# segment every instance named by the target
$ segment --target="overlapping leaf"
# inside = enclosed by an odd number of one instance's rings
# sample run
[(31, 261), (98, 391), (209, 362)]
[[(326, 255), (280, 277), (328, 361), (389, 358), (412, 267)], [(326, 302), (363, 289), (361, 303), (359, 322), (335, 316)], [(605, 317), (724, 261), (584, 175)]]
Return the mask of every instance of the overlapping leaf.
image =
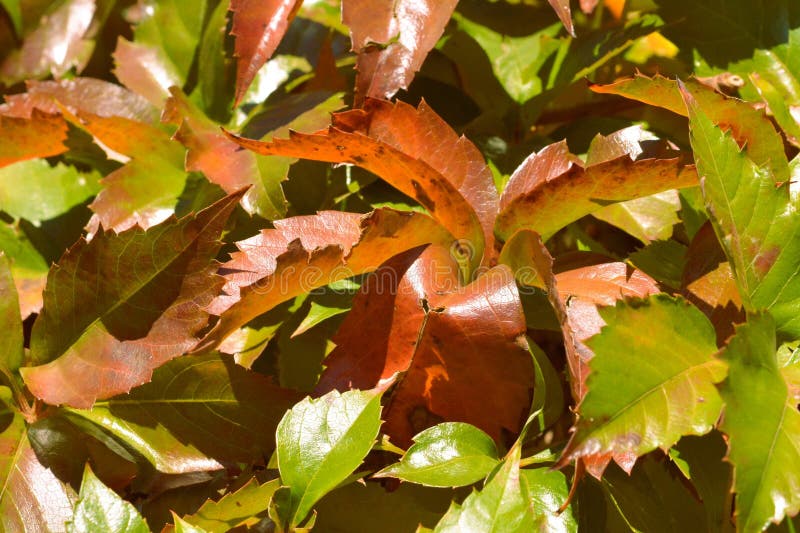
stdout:
[(720, 413), (722, 403), (714, 384), (724, 379), (726, 365), (714, 357), (716, 350), (715, 334), (712, 326), (701, 312), (684, 301), (663, 295), (657, 295), (645, 300), (630, 300), (601, 310), (600, 314), (607, 325), (587, 343), (595, 354), (591, 361), (586, 395), (578, 407), (580, 416), (576, 430), (562, 456), (562, 462), (586, 455), (611, 454), (630, 454), (638, 456), (659, 447), (668, 448), (686, 434), (702, 435), (712, 429)]
[[(0, 327), (4, 333), (0, 339), (0, 370), (5, 380), (14, 380), (13, 373), (21, 366), (24, 353), (23, 331), (18, 298), (12, 275), (8, 258), (5, 254), (0, 252)], [(16, 383), (12, 381), (6, 385), (12, 385)]]
[(298, 394), (276, 386), (261, 375), (236, 365), (231, 358), (212, 353), (203, 356), (178, 358), (156, 370), (152, 381), (123, 395), (99, 402), (90, 410), (73, 410), (71, 414), (87, 419), (108, 431), (137, 451), (163, 473), (180, 473), (219, 469), (232, 463), (259, 461), (274, 449), (273, 432), (284, 412), (300, 398)]
[(336, 281), (376, 269), (383, 261), (407, 249), (431, 242), (449, 243), (452, 239), (451, 235), (429, 217), (420, 213), (400, 212), (389, 209), (379, 209), (367, 215), (329, 211), (313, 216), (294, 217), (274, 222), (275, 230), (263, 230), (259, 235), (238, 243), (239, 252), (234, 253), (231, 261), (223, 265), (226, 281), (223, 293), (210, 306), (210, 312), (220, 315), (220, 320), (203, 342), (203, 348), (217, 345), (238, 328), (281, 303), (302, 294)]
[(494, 231), (501, 240), (508, 240), (518, 229), (531, 229), (542, 235), (544, 241), (566, 225), (609, 204), (647, 196), (667, 190), (698, 185), (698, 180), (694, 167), (686, 164), (678, 157), (663, 159), (634, 159), (626, 154), (583, 167), (578, 159), (569, 153), (565, 143), (561, 142), (547, 147), (527, 158), (512, 175), (500, 201), (500, 211)]
[[(41, 365), (22, 370), (26, 383), (32, 392), (49, 403), (88, 407), (99, 397), (110, 397), (149, 380), (152, 370), (170, 359), (188, 351), (196, 344), (195, 335), (207, 324), (208, 314), (204, 309), (222, 285), (222, 279), (215, 275), (216, 265), (210, 262), (220, 247), (219, 238), (240, 195), (232, 195), (196, 215), (169, 221), (148, 233), (136, 227), (120, 234), (100, 233), (89, 242), (80, 241), (70, 249), (50, 272), (44, 298), (44, 307), (35, 324), (31, 340), (31, 359)], [(84, 376), (80, 382), (75, 381), (74, 375)]]
[(353, 49), (358, 55), (357, 63), (356, 96), (358, 102), (367, 97), (385, 99), (391, 98), (398, 90), (407, 88), (429, 52), (441, 36), (458, 0), (378, 0), (342, 0), (342, 20), (350, 29)]
[[(773, 160), (769, 166), (755, 161), (752, 148), (740, 149), (735, 140), (712, 122), (704, 105), (688, 93), (684, 93), (690, 116), (691, 136), (699, 173), (704, 179), (704, 197), (716, 233), (731, 264), (745, 310), (769, 309), (775, 320), (780, 335), (796, 337), (800, 334), (800, 274), (800, 240), (792, 238), (800, 228), (800, 216), (795, 203), (790, 194), (789, 187), (774, 170), (779, 165)], [(788, 169), (786, 158), (782, 153), (776, 158)]]
[[(180, 125), (174, 138), (188, 148), (186, 159), (186, 171), (202, 171), (209, 180), (220, 185), (228, 194), (251, 185), (241, 202), (248, 212), (258, 214), (267, 219), (278, 218), (285, 215), (286, 203), (280, 183), (285, 180), (290, 166), (294, 159), (273, 157), (268, 159), (248, 151), (244, 151), (221, 132), (218, 125), (209, 119), (177, 88), (171, 88), (162, 120)], [(342, 106), (340, 97), (334, 96), (299, 117), (280, 130), (293, 127), (315, 130), (328, 124), (329, 113)]]
[[(276, 139), (268, 143), (233, 137), (240, 145), (265, 155), (278, 155), (330, 162), (355, 164), (376, 174), (396, 188), (420, 202), (455, 238), (465, 240), (465, 254), (474, 267), (482, 260), (491, 217), (496, 210), (495, 190), (490, 172), (477, 149), (466, 139), (460, 138), (429, 108), (423, 104), (416, 110), (405, 104), (390, 104), (371, 99), (365, 105), (365, 110), (356, 110), (335, 115), (333, 125), (327, 130), (311, 135), (292, 133), (288, 140)], [(442, 139), (435, 143), (430, 139)]]
[(0, 137), (4, 138), (0, 148), (0, 167), (6, 166), (13, 163), (39, 157), (47, 157), (57, 155), (66, 151), (66, 147), (63, 143), (67, 135), (67, 124), (60, 116), (43, 113), (37, 110), (28, 118), (24, 118), (0, 115)]
[(279, 478), (259, 485), (257, 480), (253, 479), (236, 491), (226, 494), (217, 501), (207, 501), (195, 512), (190, 515), (183, 516), (184, 521), (196, 527), (211, 531), (226, 530), (243, 525), (254, 525), (259, 519), (259, 515), (266, 513), (270, 499), (280, 485)]
[(448, 250), (439, 245), (412, 250), (390, 260), (367, 279), (334, 340), (338, 347), (325, 360), (326, 367), (317, 387), (318, 393), (332, 389), (363, 388), (386, 385), (395, 373), (402, 373), (386, 404), (384, 431), (399, 445), (409, 445), (415, 434), (442, 419), (473, 424), (500, 442), (503, 430), (518, 432), (529, 404), (533, 380), (533, 365), (524, 340), (525, 322), (513, 275), (505, 265), (490, 269), (466, 287), (460, 285), (457, 264)]
[[(789, 171), (781, 138), (771, 123), (767, 120), (763, 111), (735, 99), (726, 97), (700, 82), (689, 80), (685, 84), (686, 89), (706, 113), (711, 121), (730, 132), (739, 145), (746, 145), (749, 156), (758, 166), (767, 167), (776, 182), (785, 182), (789, 180)], [(590, 88), (597, 93), (618, 95), (662, 108), (684, 116), (690, 116), (683, 101), (676, 81), (659, 76), (649, 78), (638, 74), (637, 77), (625, 79), (609, 85), (594, 85)]]
[(748, 315), (748, 322), (738, 328), (722, 355), (729, 366), (728, 378), (719, 388), (725, 403), (725, 410), (721, 430), (728, 435), (729, 452), (728, 459), (734, 466), (734, 487), (736, 494), (736, 519), (738, 531), (761, 531), (771, 522), (779, 523), (785, 515), (794, 516), (800, 509), (800, 416), (795, 399), (789, 395), (787, 385), (777, 366), (775, 356), (776, 336), (776, 324), (768, 314)]

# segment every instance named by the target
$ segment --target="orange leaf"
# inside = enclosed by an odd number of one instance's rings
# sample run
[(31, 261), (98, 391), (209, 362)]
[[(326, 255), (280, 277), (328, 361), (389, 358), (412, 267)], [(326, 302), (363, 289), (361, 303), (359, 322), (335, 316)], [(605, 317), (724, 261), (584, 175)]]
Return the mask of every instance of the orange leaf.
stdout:
[(33, 110), (30, 118), (20, 118), (0, 115), (0, 136), (3, 140), (0, 144), (0, 167), (6, 166), (15, 162), (40, 157), (47, 157), (60, 154), (68, 150), (63, 143), (67, 135), (67, 124), (60, 116), (43, 113), (38, 110)]

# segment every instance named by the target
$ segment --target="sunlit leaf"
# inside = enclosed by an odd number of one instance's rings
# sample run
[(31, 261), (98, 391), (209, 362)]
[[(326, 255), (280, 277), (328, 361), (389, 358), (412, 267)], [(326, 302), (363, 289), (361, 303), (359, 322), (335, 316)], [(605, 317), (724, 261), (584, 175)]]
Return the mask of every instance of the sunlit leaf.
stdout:
[(243, 525), (253, 525), (259, 520), (259, 516), (265, 513), (272, 495), (280, 485), (279, 478), (259, 485), (257, 480), (253, 479), (236, 491), (226, 494), (217, 501), (207, 501), (196, 512), (182, 517), (186, 523), (211, 531), (226, 530)]
[(728, 437), (729, 452), (727, 458), (734, 466), (734, 489), (736, 493), (735, 517), (738, 531), (762, 531), (770, 522), (779, 523), (785, 515), (794, 516), (800, 509), (800, 451), (797, 444), (800, 439), (800, 413), (797, 409), (797, 402), (788, 393), (787, 385), (777, 366), (775, 356), (776, 336), (776, 324), (768, 314), (752, 314), (745, 325), (739, 326), (721, 356), (729, 365), (728, 379), (720, 385), (720, 392), (725, 402), (724, 416), (720, 428)]
[(406, 481), (431, 486), (452, 487), (468, 485), (483, 479), (499, 462), (496, 446), (493, 440), (483, 432), (468, 424), (452, 422), (439, 424), (416, 435), (413, 444), (397, 464), (391, 465), (377, 473), (372, 477), (394, 477)]
[(67, 532), (72, 533), (91, 533), (97, 531), (112, 531), (122, 533), (149, 533), (150, 529), (140, 514), (132, 504), (124, 500), (99, 480), (87, 466), (84, 475), (78, 501), (75, 507), (74, 516), (67, 526)]
[(630, 300), (599, 311), (607, 326), (587, 343), (595, 354), (591, 361), (586, 395), (579, 407), (580, 418), (575, 431), (562, 457), (562, 461), (588, 455), (611, 453), (626, 453), (639, 456), (658, 447), (668, 448), (685, 435), (701, 435), (711, 430), (720, 414), (722, 403), (714, 385), (725, 377), (725, 364), (714, 357), (716, 346), (714, 330), (701, 312), (686, 302), (663, 295), (657, 295), (645, 300)]
[[(90, 407), (98, 397), (105, 398), (128, 390), (149, 380), (152, 370), (170, 359), (188, 351), (197, 343), (195, 336), (208, 322), (208, 314), (204, 309), (221, 285), (223, 280), (215, 275), (216, 266), (210, 262), (221, 246), (218, 239), (240, 195), (232, 195), (194, 216), (169, 221), (148, 232), (135, 228), (119, 234), (103, 233), (96, 235), (90, 242), (80, 241), (70, 249), (50, 272), (44, 298), (44, 307), (35, 324), (31, 340), (31, 359), (40, 365), (22, 370), (27, 385), (36, 396), (54, 404), (64, 403), (77, 407)], [(75, 382), (73, 375), (84, 376), (80, 383)]]
[(282, 484), (287, 485), (290, 491), (290, 503), (289, 526), (295, 526), (301, 522), (320, 498), (335, 487), (356, 469), (372, 447), (380, 425), (380, 393), (373, 391), (360, 391), (354, 390), (340, 394), (334, 391), (314, 400), (308, 398), (295, 405), (281, 420), (276, 433), (278, 463)]

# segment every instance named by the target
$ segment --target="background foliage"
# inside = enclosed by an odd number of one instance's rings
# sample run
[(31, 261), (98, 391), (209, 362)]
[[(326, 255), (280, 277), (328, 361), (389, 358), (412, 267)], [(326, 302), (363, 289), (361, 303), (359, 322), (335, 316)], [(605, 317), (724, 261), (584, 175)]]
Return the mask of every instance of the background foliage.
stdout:
[(762, 2), (707, 0), (460, 0), (0, 0), (0, 322), (0, 522), (4, 531), (609, 531), (795, 531), (800, 502), (800, 226), (797, 189), (800, 166), (800, 5), (792, 0)]

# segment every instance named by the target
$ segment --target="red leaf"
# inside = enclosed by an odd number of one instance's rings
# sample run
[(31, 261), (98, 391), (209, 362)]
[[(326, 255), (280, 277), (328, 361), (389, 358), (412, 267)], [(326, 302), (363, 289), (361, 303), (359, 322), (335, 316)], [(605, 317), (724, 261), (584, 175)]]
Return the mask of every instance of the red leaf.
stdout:
[(0, 115), (0, 137), (2, 141), (0, 145), (0, 167), (9, 165), (15, 162), (40, 157), (47, 157), (57, 155), (65, 152), (67, 148), (63, 143), (67, 135), (67, 124), (60, 116), (47, 114), (34, 109), (29, 119), (5, 116)]
[(406, 89), (421, 66), (426, 56), (439, 39), (457, 4), (457, 0), (342, 0), (342, 21), (350, 27), (353, 51), (357, 53), (356, 103), (360, 103), (366, 97), (389, 99), (400, 89)]
[(114, 73), (118, 80), (126, 87), (145, 98), (150, 102), (160, 107), (169, 95), (167, 88), (173, 85), (178, 86), (183, 85), (179, 74), (171, 67), (172, 63), (164, 58), (165, 52), (156, 46), (135, 42), (131, 42), (120, 36), (117, 42), (117, 46), (113, 54), (115, 65)]
[(335, 281), (373, 270), (390, 257), (416, 246), (433, 242), (448, 244), (452, 239), (451, 235), (428, 216), (418, 213), (380, 209), (366, 215), (329, 211), (314, 216), (296, 217), (274, 222), (275, 229), (265, 230), (253, 238), (237, 243), (239, 250), (221, 269), (227, 279), (223, 295), (215, 299), (209, 309), (220, 316), (220, 320), (198, 349), (205, 350), (217, 345), (238, 328), (282, 302)]
[(223, 279), (216, 275), (217, 265), (211, 261), (220, 248), (219, 236), (241, 195), (231, 195), (194, 216), (168, 222), (147, 232), (135, 228), (119, 234), (99, 233), (88, 243), (82, 240), (72, 247), (51, 270), (44, 296), (44, 307), (34, 326), (31, 341), (31, 359), (43, 365), (21, 369), (26, 384), (34, 395), (50, 404), (65, 404), (81, 408), (90, 407), (96, 399), (122, 393), (149, 380), (153, 370), (165, 362), (192, 349), (197, 343), (195, 336), (207, 325), (209, 316), (205, 308), (222, 287)]
[(258, 71), (273, 54), (295, 15), (302, 4), (302, 0), (232, 0), (230, 10), (234, 13), (231, 34), (235, 36), (235, 55), (238, 59), (235, 101), (237, 107)]
[(458, 265), (447, 248), (439, 246), (409, 251), (390, 260), (368, 278), (334, 340), (338, 346), (325, 361), (326, 367), (315, 392), (322, 393), (332, 389), (365, 388), (388, 385), (396, 372), (400, 375), (384, 409), (385, 431), (395, 443), (405, 446), (411, 443), (413, 435), (442, 419), (473, 423), (502, 443), (503, 429), (518, 433), (528, 408), (533, 384), (533, 365), (524, 340), (526, 326), (513, 275), (505, 265), (493, 268), (465, 287), (459, 284)]

